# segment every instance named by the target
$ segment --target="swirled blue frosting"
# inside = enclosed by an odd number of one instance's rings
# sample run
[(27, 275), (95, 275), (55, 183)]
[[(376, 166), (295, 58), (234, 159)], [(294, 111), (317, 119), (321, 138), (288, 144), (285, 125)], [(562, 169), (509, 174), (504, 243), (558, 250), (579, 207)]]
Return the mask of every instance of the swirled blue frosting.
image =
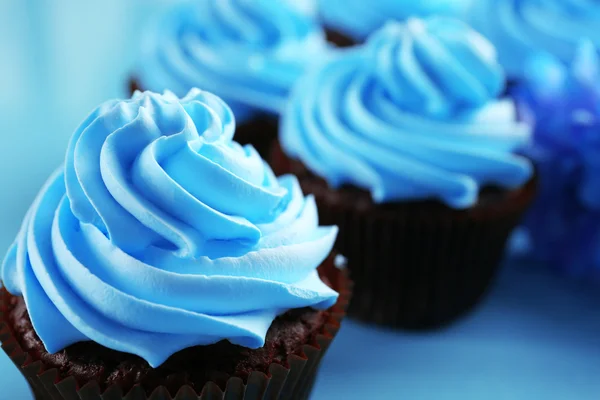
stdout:
[(519, 78), (523, 76), (525, 63), (529, 57), (540, 51), (544, 51), (552, 54), (564, 62), (572, 60), (579, 40), (587, 36), (596, 45), (600, 45), (600, 3), (596, 0), (476, 0), (470, 10), (469, 20), (475, 28), (487, 37), (498, 48), (499, 58), (510, 77)]
[(218, 97), (195, 89), (180, 101), (174, 94), (136, 93), (131, 100), (106, 102), (94, 111), (75, 132), (68, 149), (65, 165), (50, 178), (29, 210), (20, 231), (2, 266), (1, 277), (7, 289), (15, 295), (23, 295), (34, 327), (49, 352), (56, 352), (75, 342), (91, 340), (109, 348), (142, 356), (155, 368), (175, 352), (190, 346), (209, 344), (225, 339), (250, 348), (262, 347), (267, 330), (276, 316), (290, 309), (303, 307), (330, 308), (338, 295), (321, 281), (315, 268), (329, 255), (336, 237), (337, 227), (319, 227), (314, 198), (304, 197), (295, 176), (276, 177), (251, 146), (243, 147), (232, 141), (235, 125), (231, 111)]
[(328, 26), (346, 34), (355, 39), (362, 40), (372, 33), (380, 28), (389, 20), (403, 21), (411, 17), (424, 17), (436, 15), (455, 16), (462, 16), (472, 0), (373, 0), (369, 1), (363, 0), (318, 0), (319, 12), (324, 23)]
[(320, 69), (307, 75), (294, 90), (280, 130), (282, 147), (290, 156), (299, 159), (316, 174), (325, 178), (332, 187), (350, 184), (370, 191), (375, 202), (384, 202), (436, 198), (455, 208), (466, 208), (476, 204), (481, 186), (489, 184), (509, 188), (519, 187), (530, 178), (532, 171), (530, 163), (512, 152), (529, 140), (530, 130), (527, 125), (517, 122), (514, 104), (508, 100), (498, 100), (497, 96), (503, 90), (504, 75), (496, 60), (494, 49), (484, 38), (460, 21), (447, 18), (434, 18), (427, 20), (410, 19), (406, 24), (390, 23), (371, 37), (366, 46), (343, 54)]
[(600, 281), (600, 56), (591, 41), (585, 41), (579, 46), (574, 60), (568, 65), (549, 53), (536, 54), (529, 59), (525, 69), (525, 79), (515, 90), (515, 96), (523, 109), (523, 113), (535, 120), (534, 140), (527, 154), (536, 161), (539, 178), (538, 198), (524, 220), (524, 224), (530, 240), (529, 257), (539, 260), (576, 277), (594, 277)]
[(136, 75), (143, 89), (157, 91), (170, 90), (182, 97), (190, 88), (199, 87), (212, 92), (224, 99), (233, 110), (238, 122), (243, 122), (259, 113), (278, 114), (285, 103), (291, 86), (306, 69), (321, 61), (329, 53), (324, 34), (313, 17), (298, 9), (301, 5), (292, 6), (291, 1), (253, 0), (189, 0), (174, 6), (149, 29), (144, 41)]

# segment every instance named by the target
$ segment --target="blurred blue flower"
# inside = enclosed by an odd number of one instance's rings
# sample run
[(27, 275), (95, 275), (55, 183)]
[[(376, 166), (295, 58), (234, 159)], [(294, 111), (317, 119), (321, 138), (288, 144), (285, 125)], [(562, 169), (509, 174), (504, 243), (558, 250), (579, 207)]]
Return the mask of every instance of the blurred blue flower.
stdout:
[(570, 276), (600, 281), (600, 56), (591, 41), (585, 40), (580, 45), (574, 59), (570, 65), (566, 65), (549, 54), (538, 54), (530, 59), (526, 66), (525, 79), (512, 90), (519, 105), (521, 117), (535, 125), (533, 144), (525, 152), (535, 162), (539, 179), (539, 194), (536, 202), (524, 220), (524, 228), (529, 240), (528, 258), (546, 263)]

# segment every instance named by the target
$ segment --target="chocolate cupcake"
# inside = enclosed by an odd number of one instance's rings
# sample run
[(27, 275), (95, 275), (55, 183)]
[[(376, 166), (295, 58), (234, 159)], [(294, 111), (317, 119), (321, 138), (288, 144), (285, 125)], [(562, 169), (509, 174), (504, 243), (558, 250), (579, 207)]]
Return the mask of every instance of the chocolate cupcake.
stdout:
[(507, 238), (534, 196), (533, 169), (529, 161), (514, 152), (529, 141), (531, 128), (517, 120), (512, 100), (497, 98), (504, 88), (504, 75), (490, 43), (464, 23), (450, 18), (433, 18), (428, 20), (411, 19), (405, 24), (391, 23), (371, 37), (366, 45), (344, 54), (303, 78), (294, 91), (280, 131), (281, 150), (275, 149), (272, 158), (275, 172), (297, 172), (304, 191), (316, 196), (322, 223), (335, 223), (341, 228), (336, 247), (346, 256), (355, 288), (349, 312), (358, 318), (392, 326), (414, 329), (433, 328), (448, 324), (477, 304), (493, 281)]
[(600, 283), (600, 166), (600, 57), (598, 51), (590, 40), (581, 42), (573, 62), (565, 63), (555, 56), (544, 52), (533, 55), (526, 65), (523, 79), (513, 92), (522, 114), (535, 124), (533, 141), (525, 153), (535, 162), (539, 178), (539, 195), (523, 222), (524, 231), (529, 239), (524, 254), (519, 255), (531, 261), (541, 262), (564, 275), (577, 279)]
[(235, 139), (241, 144), (252, 144), (262, 156), (267, 155), (270, 144), (277, 136), (278, 116), (286, 102), (290, 87), (305, 70), (322, 61), (329, 52), (324, 33), (314, 18), (307, 10), (302, 11), (287, 2), (277, 1), (207, 0), (203, 1), (186, 1), (176, 4), (148, 29), (141, 47), (141, 56), (130, 83), (132, 89), (159, 91), (170, 90), (180, 97), (195, 87), (211, 91), (224, 99), (232, 108), (238, 124)]
[(524, 77), (525, 65), (530, 57), (541, 51), (550, 53), (564, 62), (571, 62), (579, 42), (584, 37), (590, 38), (596, 46), (600, 46), (600, 35), (598, 29), (600, 22), (600, 3), (596, 1), (534, 0), (478, 0), (472, 2), (466, 17), (473, 27), (489, 39), (497, 49), (499, 61), (503, 66), (511, 83), (515, 84)]
[(251, 146), (243, 147), (232, 141), (235, 123), (231, 111), (218, 97), (195, 89), (181, 100), (172, 94), (136, 93), (131, 100), (110, 101), (100, 106), (85, 120), (71, 139), (64, 165), (47, 181), (28, 213), (22, 227), (2, 266), (1, 275), (5, 288), (0, 293), (0, 338), (4, 350), (26, 377), (39, 399), (96, 399), (102, 392), (107, 399), (223, 398), (307, 398), (320, 359), (336, 332), (348, 297), (349, 282), (342, 271), (334, 266), (332, 251), (338, 228), (319, 226), (314, 198), (304, 197), (295, 176), (276, 177)]
[(339, 47), (349, 47), (362, 42), (372, 33), (381, 28), (388, 20), (404, 21), (410, 17), (425, 17), (435, 15), (458, 16), (463, 14), (470, 0), (423, 0), (419, 1), (405, 0), (317, 0), (321, 19), (324, 25), (328, 40)]

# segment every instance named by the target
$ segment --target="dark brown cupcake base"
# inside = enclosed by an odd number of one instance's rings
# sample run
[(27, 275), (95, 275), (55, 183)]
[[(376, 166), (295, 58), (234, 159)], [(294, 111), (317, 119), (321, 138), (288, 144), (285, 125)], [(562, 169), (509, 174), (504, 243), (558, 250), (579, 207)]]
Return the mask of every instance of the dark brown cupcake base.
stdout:
[(142, 91), (144, 90), (141, 86), (139, 82), (136, 78), (130, 78), (128, 82), (128, 91), (131, 96), (135, 91)]
[(327, 225), (337, 224), (340, 229), (335, 249), (347, 257), (351, 278), (355, 283), (353, 296), (348, 312), (350, 316), (365, 321), (398, 328), (417, 330), (441, 328), (448, 325), (467, 313), (480, 302), (494, 279), (507, 239), (533, 198), (535, 191), (534, 179), (519, 190), (509, 191), (487, 188), (482, 191), (479, 204), (467, 210), (454, 210), (436, 201), (407, 202), (392, 204), (374, 204), (368, 192), (352, 187), (345, 187), (338, 190), (331, 190), (325, 181), (309, 172), (301, 163), (288, 159), (276, 144), (271, 160), (276, 173), (293, 173), (298, 176), (304, 193), (314, 195), (318, 204), (320, 223)]
[[(250, 144), (255, 148), (262, 158), (266, 159), (270, 153), (272, 145), (277, 138), (279, 118), (273, 115), (262, 114), (246, 122), (236, 125), (236, 130), (234, 140), (242, 145)], [(144, 90), (137, 79), (131, 78), (128, 84), (128, 89), (131, 95), (137, 90)]]
[(327, 41), (341, 48), (351, 47), (357, 44), (355, 40), (349, 36), (337, 30), (329, 28), (326, 28), (325, 31)]
[(319, 362), (338, 330), (350, 296), (351, 285), (345, 272), (335, 267), (332, 256), (319, 267), (319, 271), (325, 281), (341, 294), (337, 303), (328, 311), (318, 311), (307, 308), (288, 312), (275, 320), (268, 332), (265, 347), (258, 349), (248, 349), (223, 341), (213, 345), (193, 347), (179, 352), (158, 368), (150, 368), (144, 360), (136, 356), (111, 350), (91, 342), (78, 343), (54, 355), (47, 353), (32, 327), (22, 298), (13, 296), (0, 288), (0, 340), (3, 349), (27, 379), (37, 399), (72, 399), (89, 400), (96, 399), (111, 400), (174, 399), (178, 400), (195, 399), (305, 399), (309, 396)]
[(234, 138), (235, 141), (242, 145), (251, 144), (257, 151), (263, 159), (266, 159), (270, 153), (271, 147), (277, 138), (279, 118), (272, 116), (263, 115), (236, 126), (236, 130)]

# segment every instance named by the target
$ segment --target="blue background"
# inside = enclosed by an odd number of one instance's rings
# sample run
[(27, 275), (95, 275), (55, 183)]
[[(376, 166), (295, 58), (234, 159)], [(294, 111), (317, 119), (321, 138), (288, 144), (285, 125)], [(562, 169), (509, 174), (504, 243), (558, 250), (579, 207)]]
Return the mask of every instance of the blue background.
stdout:
[[(324, 361), (313, 399), (490, 399), (600, 399), (600, 295), (597, 289), (583, 283), (567, 282), (545, 271), (542, 266), (505, 264), (493, 292), (477, 311), (447, 331), (420, 335), (398, 333), (369, 327), (347, 320)], [(62, 161), (68, 138), (77, 125), (91, 109), (104, 100), (125, 95), (125, 81), (134, 64), (140, 27), (153, 13), (158, 12), (167, 0), (0, 0), (0, 222), (0, 251), (4, 251), (14, 237), (27, 208), (45, 179)], [(0, 400), (31, 399), (26, 384), (4, 354), (0, 352)]]

